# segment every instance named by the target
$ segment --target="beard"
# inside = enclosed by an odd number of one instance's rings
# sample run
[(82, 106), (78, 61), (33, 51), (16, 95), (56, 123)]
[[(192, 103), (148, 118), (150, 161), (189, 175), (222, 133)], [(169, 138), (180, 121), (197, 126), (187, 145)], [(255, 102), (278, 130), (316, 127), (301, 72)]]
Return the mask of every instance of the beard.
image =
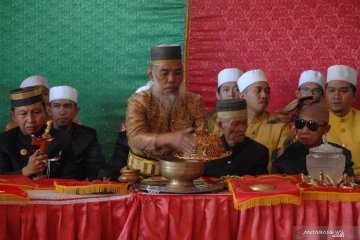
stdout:
[(177, 107), (181, 106), (185, 95), (185, 86), (184, 81), (180, 84), (179, 90), (177, 94), (171, 94), (167, 95), (163, 94), (163, 93), (159, 84), (155, 79), (150, 89), (155, 98), (160, 105), (164, 108), (165, 112), (169, 114), (170, 113), (174, 112), (179, 108)]

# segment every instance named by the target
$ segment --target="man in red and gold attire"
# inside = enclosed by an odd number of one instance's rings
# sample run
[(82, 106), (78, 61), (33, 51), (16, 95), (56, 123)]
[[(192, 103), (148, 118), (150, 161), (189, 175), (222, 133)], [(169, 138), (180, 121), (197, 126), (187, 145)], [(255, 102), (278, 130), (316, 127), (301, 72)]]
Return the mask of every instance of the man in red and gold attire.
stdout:
[(181, 47), (177, 45), (160, 45), (151, 48), (151, 64), (148, 73), (150, 79), (153, 83), (150, 89), (132, 95), (128, 100), (126, 116), (127, 135), (130, 149), (128, 164), (130, 168), (140, 169), (141, 174), (150, 176), (159, 174), (160, 169), (158, 159), (168, 158), (176, 151), (187, 153), (193, 152), (195, 145), (194, 139), (192, 134), (196, 131), (204, 131), (207, 127), (202, 101), (200, 96), (186, 91), (183, 76), (183, 67), (181, 55)]

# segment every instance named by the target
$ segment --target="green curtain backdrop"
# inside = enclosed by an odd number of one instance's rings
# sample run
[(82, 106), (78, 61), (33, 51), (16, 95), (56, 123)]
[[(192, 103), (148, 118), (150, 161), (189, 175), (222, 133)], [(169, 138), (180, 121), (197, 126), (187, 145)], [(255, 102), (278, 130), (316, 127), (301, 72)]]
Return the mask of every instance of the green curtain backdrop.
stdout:
[(151, 46), (164, 43), (173, 43), (183, 45), (186, 7), (186, 0), (135, 0), (131, 1), (119, 0), (35, 0), (24, 1), (20, 0), (2, 0), (0, 10), (0, 124), (3, 128), (6, 123), (10, 121), (8, 92), (12, 89), (19, 87), (22, 80), (31, 75), (43, 75), (49, 79), (50, 86), (63, 85), (71, 85), (79, 90), (79, 104), (81, 111), (77, 118), (85, 125), (96, 128), (105, 153), (108, 160), (112, 153), (120, 123), (124, 120), (127, 98), (139, 87), (147, 83), (147, 68), (149, 64), (149, 50)]

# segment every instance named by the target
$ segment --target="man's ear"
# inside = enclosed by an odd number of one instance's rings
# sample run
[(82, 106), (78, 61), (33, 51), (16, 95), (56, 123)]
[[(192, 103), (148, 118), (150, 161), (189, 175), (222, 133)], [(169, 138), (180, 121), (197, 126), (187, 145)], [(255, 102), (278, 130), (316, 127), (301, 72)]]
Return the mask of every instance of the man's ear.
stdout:
[(240, 99), (245, 99), (245, 95), (244, 92), (239, 94)]
[(73, 116), (76, 117), (80, 111), (80, 107), (76, 107), (75, 110), (76, 114)]
[(218, 91), (216, 91), (216, 96), (217, 100), (220, 100), (220, 95)]
[(296, 97), (299, 99), (300, 97), (300, 92), (301, 91), (297, 90), (295, 92)]
[(14, 111), (10, 111), (10, 116), (14, 122), (16, 122), (15, 119), (15, 115)]
[(149, 79), (153, 81), (153, 72), (152, 68), (149, 68), (148, 71), (148, 75)]
[(49, 116), (52, 116), (50, 109), (50, 103), (49, 105), (45, 107), (45, 110)]

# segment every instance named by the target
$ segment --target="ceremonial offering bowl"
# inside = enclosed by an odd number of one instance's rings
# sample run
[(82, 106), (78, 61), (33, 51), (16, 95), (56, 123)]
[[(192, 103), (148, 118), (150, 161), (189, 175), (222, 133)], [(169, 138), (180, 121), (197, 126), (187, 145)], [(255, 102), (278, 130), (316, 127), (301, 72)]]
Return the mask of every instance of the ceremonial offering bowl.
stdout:
[(138, 169), (130, 169), (124, 168), (120, 170), (121, 175), (118, 177), (118, 181), (124, 183), (135, 183), (139, 182), (140, 179), (139, 174), (140, 170)]
[(196, 188), (195, 187), (192, 181), (202, 176), (204, 172), (204, 161), (203, 161), (176, 159), (177, 158), (169, 160), (160, 160), (160, 169), (161, 175), (170, 180), (170, 182), (165, 186), (169, 188), (180, 189)]

